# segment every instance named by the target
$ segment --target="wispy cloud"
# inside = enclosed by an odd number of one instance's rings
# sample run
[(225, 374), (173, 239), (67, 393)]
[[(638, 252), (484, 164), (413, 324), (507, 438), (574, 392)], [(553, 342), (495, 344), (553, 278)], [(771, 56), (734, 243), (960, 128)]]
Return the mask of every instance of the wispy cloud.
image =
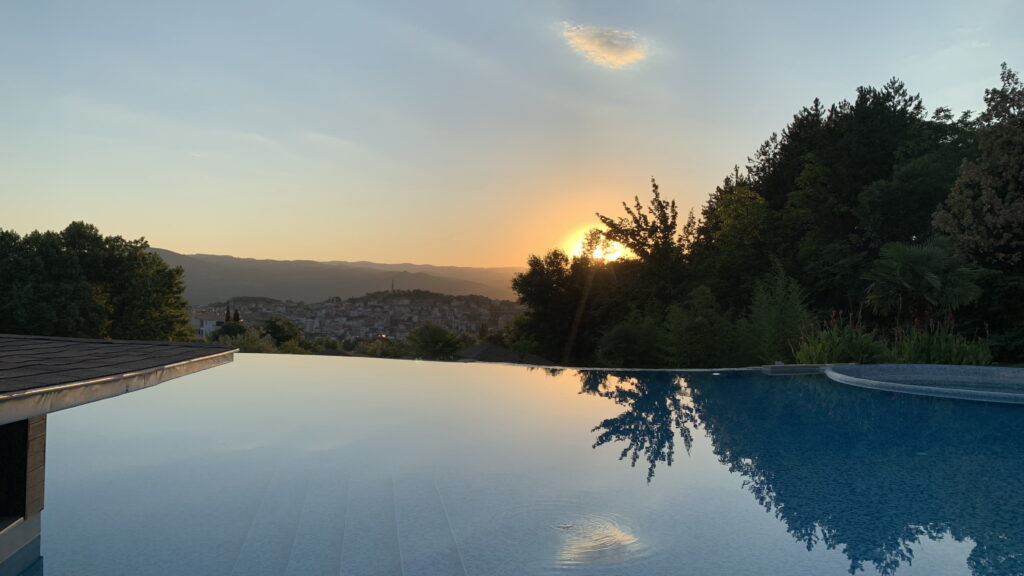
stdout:
[(563, 25), (563, 35), (569, 46), (592, 62), (601, 66), (614, 69), (622, 69), (646, 58), (649, 51), (646, 41), (632, 31), (577, 25), (566, 22)]

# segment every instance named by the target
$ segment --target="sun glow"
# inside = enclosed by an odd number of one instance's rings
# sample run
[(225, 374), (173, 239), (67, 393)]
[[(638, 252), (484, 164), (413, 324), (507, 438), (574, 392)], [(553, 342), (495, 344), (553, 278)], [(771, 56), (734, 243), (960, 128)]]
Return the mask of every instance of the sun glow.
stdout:
[(608, 240), (602, 237), (594, 238), (596, 228), (582, 228), (567, 236), (563, 249), (570, 257), (579, 258), (587, 251), (591, 258), (608, 262), (614, 261), (631, 255), (630, 251), (620, 243)]

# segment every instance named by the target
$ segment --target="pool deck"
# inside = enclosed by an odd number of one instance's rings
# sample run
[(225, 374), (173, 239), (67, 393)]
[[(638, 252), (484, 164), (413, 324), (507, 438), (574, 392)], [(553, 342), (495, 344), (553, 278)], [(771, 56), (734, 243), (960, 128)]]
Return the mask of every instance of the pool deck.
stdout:
[(60, 338), (0, 334), (0, 425), (22, 420), (152, 386), (171, 379), (230, 362), (236, 349), (227, 347), (193, 343), (149, 342)]

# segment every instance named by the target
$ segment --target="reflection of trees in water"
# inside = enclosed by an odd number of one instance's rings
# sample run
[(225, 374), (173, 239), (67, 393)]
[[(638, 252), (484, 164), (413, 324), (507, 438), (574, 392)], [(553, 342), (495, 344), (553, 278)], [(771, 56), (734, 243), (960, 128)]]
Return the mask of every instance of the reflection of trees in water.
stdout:
[(810, 549), (820, 545), (841, 549), (850, 560), (851, 574), (871, 563), (880, 574), (893, 574), (901, 564), (913, 562), (913, 546), (923, 538), (938, 539), (948, 534), (959, 541), (969, 538), (976, 543), (967, 563), (975, 576), (1024, 575), (1024, 522), (1017, 517), (1024, 509), (1024, 412), (1019, 407), (981, 404), (876, 393), (843, 387), (819, 378), (774, 379), (757, 383), (751, 375), (713, 379), (699, 375), (686, 378), (693, 392), (695, 408), (721, 461), (747, 479), (746, 485), (763, 506), (786, 524), (788, 531)]
[(647, 480), (652, 481), (658, 463), (672, 465), (676, 431), (688, 453), (692, 444), (691, 426), (695, 425), (693, 408), (684, 392), (677, 374), (666, 372), (622, 372), (580, 371), (582, 392), (605, 397), (627, 408), (623, 413), (616, 417), (604, 420), (591, 430), (599, 433), (593, 446), (595, 448), (611, 442), (622, 442), (626, 444), (619, 456), (620, 460), (628, 458), (634, 468), (642, 455), (648, 463)]
[(595, 447), (611, 442), (625, 442), (620, 458), (629, 458), (633, 466), (643, 456), (648, 463), (648, 482), (653, 478), (657, 463), (672, 464), (676, 432), (688, 450), (697, 421), (704, 427), (721, 462), (745, 478), (745, 484), (758, 502), (785, 524), (790, 534), (810, 550), (819, 546), (841, 550), (850, 561), (851, 574), (870, 566), (889, 576), (914, 560), (914, 545), (924, 539), (950, 538), (975, 542), (967, 563), (974, 576), (1024, 575), (1024, 409), (1019, 406), (1003, 406), (885, 394), (844, 387), (816, 377), (790, 378), (731, 373), (719, 377), (687, 372), (684, 387), (679, 375), (668, 372), (581, 372), (582, 392), (606, 397), (627, 409), (620, 415), (597, 424)]

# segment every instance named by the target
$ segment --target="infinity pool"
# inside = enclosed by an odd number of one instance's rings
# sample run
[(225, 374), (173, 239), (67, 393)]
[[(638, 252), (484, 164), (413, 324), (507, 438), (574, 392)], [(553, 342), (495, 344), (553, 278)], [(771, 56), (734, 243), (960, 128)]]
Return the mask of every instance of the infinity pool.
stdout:
[(551, 372), (514, 366), (314, 357), (237, 355), (234, 364), (49, 417), (46, 506), (42, 539), (46, 575), (354, 575), (689, 574), (698, 575), (961, 574), (1024, 575), (1024, 407), (899, 395), (847, 387), (820, 376), (771, 377), (755, 372)]

